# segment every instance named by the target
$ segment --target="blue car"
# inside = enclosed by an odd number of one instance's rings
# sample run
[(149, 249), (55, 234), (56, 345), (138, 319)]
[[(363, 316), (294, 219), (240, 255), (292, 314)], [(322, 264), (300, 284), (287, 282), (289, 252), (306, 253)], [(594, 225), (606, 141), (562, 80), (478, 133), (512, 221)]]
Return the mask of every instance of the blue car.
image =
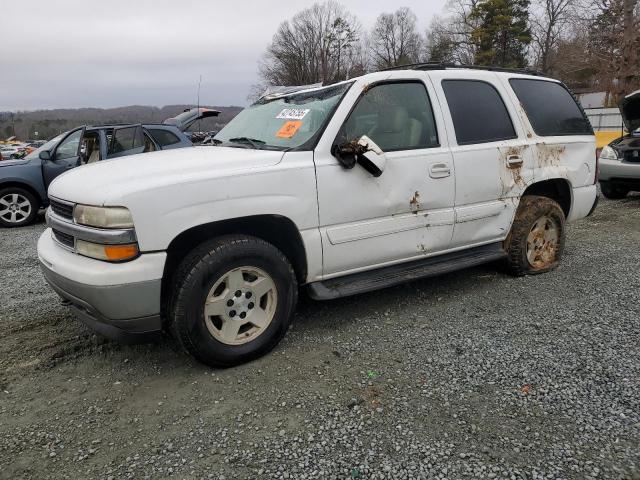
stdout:
[(57, 136), (24, 158), (0, 161), (0, 227), (18, 227), (27, 225), (33, 222), (39, 210), (48, 206), (49, 202), (47, 194), (48, 186), (56, 177), (69, 170), (82, 165), (108, 159), (148, 152), (193, 146), (191, 139), (183, 132), (196, 120), (219, 115), (219, 111), (203, 108), (188, 110), (175, 117), (168, 119), (162, 124), (140, 124), (83, 126)]

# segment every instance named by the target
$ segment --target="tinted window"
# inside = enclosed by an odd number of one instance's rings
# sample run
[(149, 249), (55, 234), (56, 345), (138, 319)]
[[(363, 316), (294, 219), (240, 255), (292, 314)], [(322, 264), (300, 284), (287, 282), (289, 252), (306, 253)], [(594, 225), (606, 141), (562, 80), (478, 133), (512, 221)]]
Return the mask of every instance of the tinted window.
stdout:
[(511, 79), (510, 83), (522, 105), (536, 134), (543, 136), (583, 134), (593, 134), (591, 126), (574, 99), (567, 89), (559, 83), (540, 80), (518, 79)]
[(78, 156), (78, 152), (80, 140), (83, 132), (82, 130), (78, 130), (65, 138), (56, 149), (55, 160), (58, 160), (70, 158)]
[(516, 138), (516, 134), (506, 107), (498, 92), (493, 86), (486, 82), (470, 80), (444, 80), (442, 84), (453, 121), (458, 145), (490, 142)]
[(142, 146), (144, 143), (144, 139), (142, 129), (138, 126), (116, 129), (110, 144), (109, 154), (113, 154), (133, 149)]
[(426, 89), (420, 82), (406, 82), (405, 83), (383, 84), (375, 86), (364, 93), (351, 113), (342, 128), (338, 138), (338, 142), (350, 141), (366, 135), (370, 138), (384, 151), (403, 150), (438, 146), (438, 140), (433, 113)]
[(169, 131), (160, 129), (150, 129), (149, 132), (160, 146), (166, 146), (175, 144), (180, 143), (180, 139), (173, 133)]

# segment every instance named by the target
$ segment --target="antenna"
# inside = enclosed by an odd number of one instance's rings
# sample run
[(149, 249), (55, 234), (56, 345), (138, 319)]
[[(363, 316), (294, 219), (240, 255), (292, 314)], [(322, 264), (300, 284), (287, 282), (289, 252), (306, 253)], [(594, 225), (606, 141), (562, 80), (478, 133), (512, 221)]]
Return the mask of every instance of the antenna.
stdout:
[[(200, 92), (201, 88), (202, 74), (200, 74), (199, 77), (198, 89), (197, 94), (197, 115), (201, 114), (200, 113), (199, 111), (200, 109)], [(202, 130), (201, 125), (201, 120), (199, 120), (198, 123), (198, 129), (199, 133)]]
[(200, 106), (200, 92), (201, 86), (202, 76), (200, 73), (199, 80), (197, 94), (197, 107), (199, 110)]

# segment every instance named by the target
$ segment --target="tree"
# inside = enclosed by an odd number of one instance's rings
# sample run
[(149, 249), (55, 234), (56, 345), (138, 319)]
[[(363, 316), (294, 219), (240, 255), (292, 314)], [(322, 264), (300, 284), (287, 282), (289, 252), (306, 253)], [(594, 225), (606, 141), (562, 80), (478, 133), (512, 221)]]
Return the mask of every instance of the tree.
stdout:
[(568, 27), (574, 8), (577, 4), (577, 0), (535, 0), (530, 18), (532, 42), (535, 66), (546, 74), (551, 73), (551, 56), (561, 40), (567, 36), (570, 32)]
[(260, 74), (263, 85), (303, 85), (321, 82), (326, 84), (345, 79), (354, 71), (355, 51), (359, 48), (360, 34), (360, 26), (355, 17), (346, 11), (344, 7), (332, 0), (321, 4), (317, 3), (295, 15), (292, 19), (281, 24), (268, 47), (260, 67)]
[(371, 33), (371, 49), (373, 60), (378, 68), (384, 68), (419, 62), (420, 60), (423, 41), (416, 27), (417, 17), (409, 8), (403, 7), (392, 13), (382, 13), (378, 17)]
[(606, 93), (605, 105), (615, 105), (626, 94), (640, 86), (640, 76), (638, 62), (638, 50), (640, 46), (640, 28), (638, 0), (594, 0), (595, 13), (590, 22), (588, 29), (589, 33), (585, 46), (585, 55), (590, 65), (594, 68), (593, 85)]
[(481, 0), (448, 0), (445, 17), (435, 16), (432, 20), (426, 36), (426, 54), (428, 61), (464, 64), (474, 64), (477, 46), (472, 37), (472, 32), (481, 25), (478, 18), (472, 16), (472, 13)]
[(475, 57), (475, 63), (479, 65), (496, 65), (504, 67), (525, 67), (527, 63), (526, 55), (528, 46), (531, 40), (531, 34), (528, 24), (529, 11), (528, 13), (529, 0), (484, 0), (477, 4), (471, 13), (471, 18), (479, 19), (480, 25), (472, 31), (471, 35), (477, 46)]
[(640, 49), (640, 12), (637, 12), (638, 8), (638, 0), (623, 0), (622, 5), (622, 29), (621, 56), (617, 71), (617, 80), (616, 99), (619, 103), (623, 96), (629, 93), (640, 85), (640, 70), (638, 50)]

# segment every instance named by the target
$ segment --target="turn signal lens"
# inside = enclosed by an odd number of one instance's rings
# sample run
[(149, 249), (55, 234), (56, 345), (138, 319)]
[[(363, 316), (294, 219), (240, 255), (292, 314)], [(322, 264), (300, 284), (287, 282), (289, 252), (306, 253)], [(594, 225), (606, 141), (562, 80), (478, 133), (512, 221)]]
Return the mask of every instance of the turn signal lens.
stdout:
[(118, 245), (101, 245), (77, 239), (76, 242), (76, 252), (81, 255), (101, 260), (112, 262), (121, 262), (131, 260), (135, 258), (139, 255), (138, 243)]

